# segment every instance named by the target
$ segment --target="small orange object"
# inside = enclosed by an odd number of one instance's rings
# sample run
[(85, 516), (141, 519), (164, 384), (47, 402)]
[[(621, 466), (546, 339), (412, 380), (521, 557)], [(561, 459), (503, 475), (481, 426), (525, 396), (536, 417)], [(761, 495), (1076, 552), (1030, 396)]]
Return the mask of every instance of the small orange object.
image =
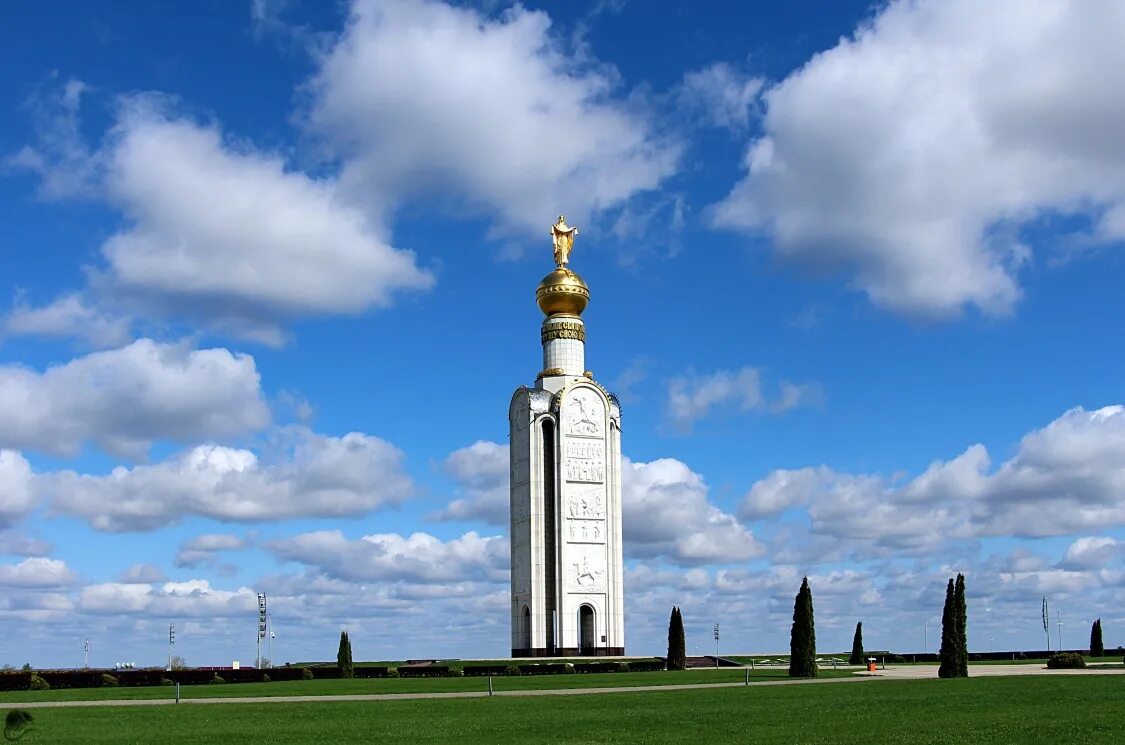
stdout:
[(876, 672), (876, 662), (873, 661), (869, 661), (867, 666), (867, 670), (870, 672)]

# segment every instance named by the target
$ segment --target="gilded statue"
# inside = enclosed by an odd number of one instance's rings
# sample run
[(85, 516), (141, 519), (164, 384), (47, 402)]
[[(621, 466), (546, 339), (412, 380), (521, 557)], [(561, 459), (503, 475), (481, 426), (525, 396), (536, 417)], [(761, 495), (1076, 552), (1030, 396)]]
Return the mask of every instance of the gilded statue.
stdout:
[(567, 266), (575, 237), (578, 233), (578, 228), (567, 226), (564, 216), (560, 215), (555, 223), (550, 229), (553, 240), (555, 264), (559, 267)]

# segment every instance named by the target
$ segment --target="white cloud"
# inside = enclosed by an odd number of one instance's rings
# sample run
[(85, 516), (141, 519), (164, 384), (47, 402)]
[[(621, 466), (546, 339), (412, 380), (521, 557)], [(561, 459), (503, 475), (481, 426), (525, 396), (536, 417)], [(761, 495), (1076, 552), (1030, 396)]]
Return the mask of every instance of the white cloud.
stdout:
[(1081, 537), (1076, 539), (1067, 549), (1061, 563), (1063, 567), (1070, 569), (1096, 569), (1109, 566), (1116, 560), (1125, 556), (1125, 544), (1112, 538), (1104, 537)]
[(854, 284), (880, 306), (916, 314), (951, 315), (969, 304), (989, 313), (1008, 313), (1021, 294), (1015, 271), (1029, 250), (1016, 238), (1022, 226), (1045, 214), (1077, 214), (1091, 219), (1093, 242), (1125, 239), (1125, 148), (1118, 134), (1125, 126), (1125, 100), (1117, 94), (1110, 71), (1125, 68), (1125, 48), (1119, 41), (1125, 10), (1120, 3), (1088, 3), (954, 0), (890, 3), (851, 37), (820, 54), (765, 93), (764, 134), (750, 144), (746, 157), (747, 175), (713, 211), (716, 225), (772, 234), (776, 252), (817, 268), (843, 266), (854, 273)]
[(51, 550), (51, 544), (31, 537), (10, 531), (0, 531), (0, 554), (28, 557), (47, 555)]
[(27, 515), (38, 503), (33, 484), (34, 478), (30, 464), (18, 451), (0, 449), (0, 528), (6, 528)]
[(95, 192), (100, 170), (99, 156), (86, 145), (80, 133), (79, 113), (82, 96), (89, 92), (89, 87), (80, 80), (70, 79), (60, 86), (36, 92), (26, 103), (37, 131), (39, 147), (26, 146), (6, 161), (9, 166), (34, 172), (41, 177), (39, 193), (42, 198), (49, 200), (91, 195)]
[(382, 580), (421, 583), (445, 583), (466, 580), (507, 580), (510, 559), (508, 540), (501, 536), (482, 537), (474, 531), (445, 542), (427, 533), (414, 533), (406, 537), (396, 534), (377, 534), (364, 536), (357, 540), (347, 539), (340, 530), (301, 534), (289, 539), (273, 541), (267, 545), (279, 558), (312, 566), (332, 577), (356, 581)]
[(694, 110), (705, 121), (711, 125), (736, 131), (743, 131), (749, 126), (751, 109), (755, 104), (764, 83), (763, 79), (745, 76), (726, 63), (716, 63), (701, 69), (685, 73), (679, 92), (680, 104)]
[(696, 421), (709, 415), (716, 410), (735, 410), (743, 412), (759, 409), (766, 409), (778, 413), (819, 402), (824, 394), (818, 384), (801, 384), (785, 381), (779, 382), (776, 397), (768, 400), (764, 392), (760, 370), (752, 367), (744, 367), (737, 370), (720, 370), (704, 375), (691, 374), (671, 379), (668, 384), (665, 418), (673, 429), (684, 434), (690, 434)]
[(193, 568), (215, 564), (217, 552), (239, 550), (245, 548), (250, 544), (243, 538), (233, 534), (221, 534), (212, 533), (196, 536), (183, 542), (174, 560), (174, 565), (179, 568)]
[[(217, 127), (173, 115), (170, 100), (153, 93), (121, 99), (116, 122), (97, 151), (87, 151), (74, 125), (40, 125), (40, 148), (25, 148), (15, 162), (43, 174), (43, 190), (54, 196), (89, 196), (105, 199), (120, 209), (127, 222), (101, 246), (105, 264), (93, 271), (90, 291), (101, 300), (117, 306), (188, 316), (267, 343), (281, 343), (279, 321), (301, 315), (352, 314), (389, 305), (398, 291), (430, 288), (434, 278), (416, 265), (413, 253), (390, 247), (379, 224), (363, 209), (341, 199), (334, 178), (314, 178), (289, 168), (281, 156), (225, 137)], [(88, 334), (92, 323), (99, 334), (121, 331), (105, 313), (77, 307), (65, 296), (44, 309), (27, 309), (15, 320), (50, 334), (77, 325)], [(56, 188), (50, 185), (72, 167), (72, 159), (83, 162), (82, 182), (92, 182), (96, 188)], [(77, 100), (59, 117), (64, 123), (77, 117)]]
[(34, 588), (49, 588), (65, 586), (75, 583), (76, 578), (73, 572), (67, 567), (66, 563), (60, 560), (41, 557), (30, 557), (16, 564), (8, 564), (0, 565), (0, 586), (5, 587)]
[(163, 571), (154, 565), (139, 563), (131, 566), (121, 574), (121, 582), (127, 584), (149, 584), (167, 581)]
[(673, 459), (660, 459), (645, 464), (624, 459), (622, 470), (623, 535), (625, 552), (628, 556), (645, 558), (661, 557), (680, 565), (742, 562), (762, 554), (764, 549), (749, 530), (732, 515), (724, 512), (708, 501), (708, 489), (701, 476), (680, 461)]
[(475, 10), (424, 0), (356, 1), (346, 28), (306, 88), (312, 99), (307, 124), (323, 135), (345, 160), (342, 181), (353, 193), (380, 204), (442, 189), (497, 218), (500, 225), (538, 233), (563, 204), (576, 221), (621, 204), (639, 192), (657, 188), (675, 170), (680, 150), (656, 136), (650, 117), (631, 104), (614, 97), (615, 73), (577, 54), (569, 54), (551, 34), (548, 14), (515, 6), (490, 19)]
[(398, 503), (414, 493), (413, 481), (402, 471), (402, 453), (391, 444), (374, 436), (354, 432), (341, 437), (323, 437), (298, 426), (285, 430), (284, 454), (264, 463), (253, 451), (204, 444), (157, 464), (115, 469), (106, 476), (81, 475), (70, 470), (41, 476), (40, 490), (49, 494), (54, 510), (86, 519), (96, 530), (113, 532), (154, 530), (193, 515), (234, 522), (257, 522), (299, 517), (340, 517), (364, 514), (385, 505)]
[(36, 308), (19, 301), (3, 323), (3, 333), (10, 336), (23, 335), (35, 335), (57, 337), (74, 337), (85, 341), (95, 347), (106, 348), (127, 345), (131, 339), (131, 325), (128, 319), (110, 314), (91, 306), (79, 294), (69, 294), (58, 298), (47, 306)]
[(75, 606), (81, 612), (101, 615), (142, 614), (167, 618), (223, 618), (237, 616), (252, 618), (257, 608), (256, 592), (244, 586), (233, 591), (214, 589), (207, 580), (191, 580), (184, 582), (167, 582), (160, 586), (135, 583), (105, 583), (86, 586), (79, 592)]
[(391, 248), (361, 211), (342, 202), (332, 180), (317, 180), (287, 169), (280, 157), (225, 142), (218, 129), (167, 117), (139, 99), (126, 107), (116, 130), (107, 184), (131, 221), (129, 227), (111, 237), (103, 247), (109, 280), (119, 291), (154, 296), (165, 302), (195, 304), (204, 299), (214, 311), (265, 323), (274, 314), (354, 313), (389, 304), (396, 290), (429, 288), (433, 278), (416, 267), (412, 253)]
[(459, 493), (464, 494), (450, 502), (446, 508), (435, 515), (436, 520), (469, 520), (480, 519), (491, 525), (506, 526), (509, 520), (510, 498), (509, 475), (509, 450), (507, 446), (487, 441), (478, 441), (472, 445), (458, 450), (446, 458), (442, 468), (459, 483)]
[(67, 454), (75, 453), (87, 442), (92, 442), (112, 452), (134, 456), (143, 455), (154, 440), (167, 439), (178, 441), (214, 437), (231, 437), (255, 431), (269, 423), (269, 412), (261, 396), (259, 375), (252, 357), (222, 348), (199, 350), (141, 339), (124, 348), (94, 353), (39, 372), (15, 365), (0, 366), (0, 408), (7, 413), (0, 421), (0, 445)]
[[(898, 478), (841, 473), (825, 467), (775, 471), (753, 485), (739, 508), (742, 519), (761, 519), (795, 507), (807, 510), (813, 533), (851, 541), (854, 548), (865, 544), (868, 550), (926, 551), (949, 540), (996, 536), (1052, 536), (1125, 525), (1125, 506), (1119, 497), (1125, 490), (1125, 406), (1111, 406), (1092, 411), (1074, 407), (1045, 427), (1024, 435), (1014, 456), (990, 473), (991, 459), (983, 445), (974, 445), (950, 461), (935, 461), (925, 472), (902, 484)], [(1077, 558), (1092, 546), (1075, 548)]]

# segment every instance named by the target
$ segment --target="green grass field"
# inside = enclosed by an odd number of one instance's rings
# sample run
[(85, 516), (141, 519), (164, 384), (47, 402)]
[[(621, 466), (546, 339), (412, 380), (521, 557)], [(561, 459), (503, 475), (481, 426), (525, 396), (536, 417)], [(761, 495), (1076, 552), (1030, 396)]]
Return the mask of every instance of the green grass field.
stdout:
[[(421, 678), (326, 680), (186, 686), (181, 687), (181, 698), (265, 696), (366, 694), (477, 691), (487, 690), (487, 679), (479, 677), (460, 678)], [(728, 668), (662, 672), (548, 675), (530, 676), (501, 676), (493, 678), (494, 690), (501, 691), (559, 688), (654, 686), (684, 683), (722, 683), (744, 681), (744, 670)], [(0, 704), (31, 701), (104, 700), (174, 698), (174, 687), (161, 686), (0, 692)], [(751, 681), (775, 680), (788, 677), (784, 669), (751, 671)], [(820, 673), (825, 677), (851, 675), (845, 671), (834, 673), (830, 670)]]
[(1125, 695), (1125, 676), (993, 678), (909, 681), (867, 681), (854, 683), (557, 697), (229, 705), (34, 709), (35, 727), (21, 743), (229, 743), (234, 742), (317, 743), (373, 741), (522, 743), (529, 742), (603, 742), (680, 743), (686, 742), (823, 743), (1104, 743), (1125, 741), (1125, 721), (1116, 707)]

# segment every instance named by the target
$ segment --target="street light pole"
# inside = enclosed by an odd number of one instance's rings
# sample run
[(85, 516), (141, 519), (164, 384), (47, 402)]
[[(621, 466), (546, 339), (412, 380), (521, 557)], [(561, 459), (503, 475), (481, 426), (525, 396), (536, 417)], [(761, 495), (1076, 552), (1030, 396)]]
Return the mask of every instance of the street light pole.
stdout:
[(1043, 595), (1042, 602), (1042, 623), (1046, 636), (1047, 648), (1048, 656), (1050, 653), (1049, 617), (1049, 609), (1047, 597)]
[(1056, 615), (1058, 632), (1059, 652), (1063, 652), (1062, 634), (1062, 630), (1063, 624), (1061, 621), (1061, 611), (1057, 610)]
[(924, 650), (928, 655), (928, 617), (924, 621)]
[(89, 668), (88, 659), (89, 645), (89, 641), (87, 638), (84, 642), (84, 668)]
[(172, 668), (173, 646), (174, 646), (175, 634), (174, 622), (169, 624), (168, 658), (166, 670), (171, 672)]

